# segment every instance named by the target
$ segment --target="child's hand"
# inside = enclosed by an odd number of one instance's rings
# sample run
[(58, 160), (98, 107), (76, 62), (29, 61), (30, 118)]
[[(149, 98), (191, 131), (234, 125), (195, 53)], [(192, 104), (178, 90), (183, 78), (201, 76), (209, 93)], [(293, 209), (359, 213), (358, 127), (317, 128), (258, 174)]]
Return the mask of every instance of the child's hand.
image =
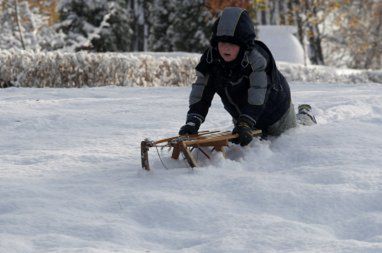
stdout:
[(250, 125), (245, 121), (239, 121), (236, 125), (232, 132), (232, 133), (236, 133), (240, 136), (236, 139), (232, 140), (232, 142), (236, 144), (240, 144), (241, 146), (245, 146), (249, 144), (252, 141), (253, 137), (251, 133), (252, 129)]

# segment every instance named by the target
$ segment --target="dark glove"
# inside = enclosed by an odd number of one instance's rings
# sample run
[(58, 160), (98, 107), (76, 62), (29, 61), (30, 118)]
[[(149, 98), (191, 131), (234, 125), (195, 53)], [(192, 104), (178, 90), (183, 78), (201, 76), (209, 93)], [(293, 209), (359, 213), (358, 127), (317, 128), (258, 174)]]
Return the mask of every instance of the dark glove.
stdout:
[(232, 133), (235, 134), (237, 133), (240, 136), (236, 139), (232, 140), (232, 142), (236, 144), (240, 144), (241, 146), (245, 146), (249, 144), (252, 141), (253, 137), (251, 133), (253, 127), (253, 123), (246, 119), (239, 119), (238, 123), (236, 124), (234, 129), (233, 129)]
[(202, 122), (202, 120), (197, 117), (193, 116), (189, 116), (185, 125), (182, 126), (179, 131), (179, 135), (188, 135), (197, 134), (200, 126)]

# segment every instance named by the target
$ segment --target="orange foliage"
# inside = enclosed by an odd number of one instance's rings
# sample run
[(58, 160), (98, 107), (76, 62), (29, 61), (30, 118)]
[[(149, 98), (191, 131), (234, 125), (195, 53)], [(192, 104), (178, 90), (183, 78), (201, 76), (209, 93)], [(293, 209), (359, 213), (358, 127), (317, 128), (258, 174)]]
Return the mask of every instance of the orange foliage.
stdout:
[(48, 0), (50, 1), (42, 0), (28, 0), (29, 5), (31, 8), (35, 7), (39, 9), (41, 13), (42, 13), (49, 17), (49, 21), (48, 19), (49, 25), (50, 25), (54, 24), (59, 18), (58, 14), (56, 10), (57, 2), (59, 1), (55, 0)]
[(206, 0), (206, 3), (205, 3), (208, 9), (214, 14), (215, 14), (222, 10), (226, 7), (239, 7), (247, 9), (247, 10), (251, 8), (252, 6), (253, 1), (249, 0)]

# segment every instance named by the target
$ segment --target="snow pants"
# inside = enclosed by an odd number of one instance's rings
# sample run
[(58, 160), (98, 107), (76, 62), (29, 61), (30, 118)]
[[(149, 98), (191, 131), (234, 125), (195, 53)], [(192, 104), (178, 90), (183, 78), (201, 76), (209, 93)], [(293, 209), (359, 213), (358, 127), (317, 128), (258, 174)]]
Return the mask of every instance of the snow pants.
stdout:
[(277, 121), (266, 129), (266, 134), (274, 136), (278, 136), (282, 134), (285, 131), (291, 128), (297, 127), (296, 116), (293, 103), (292, 104), (291, 102), (290, 107), (284, 115)]

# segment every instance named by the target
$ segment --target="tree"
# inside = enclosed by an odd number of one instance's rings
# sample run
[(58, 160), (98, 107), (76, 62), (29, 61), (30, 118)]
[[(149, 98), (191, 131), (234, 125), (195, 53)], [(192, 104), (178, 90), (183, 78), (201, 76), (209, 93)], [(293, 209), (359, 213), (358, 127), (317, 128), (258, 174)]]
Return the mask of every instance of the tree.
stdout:
[[(107, 9), (105, 11), (104, 22), (108, 22), (104, 25), (103, 25), (99, 32), (99, 37), (94, 38), (92, 41), (95, 50), (99, 52), (105, 52), (110, 51), (114, 52), (123, 51), (133, 51), (134, 43), (133, 39), (136, 35), (134, 30), (132, 29), (133, 25), (134, 19), (131, 7), (129, 5), (128, 1), (120, 0), (115, 1), (109, 1)], [(101, 24), (95, 23), (99, 26)]]
[(2, 25), (0, 27), (0, 48), (4, 49), (13, 48), (21, 48), (25, 47), (22, 42), (23, 40), (19, 30), (21, 30), (17, 28), (16, 14), (16, 10), (15, 8), (11, 8), (11, 4), (16, 4), (13, 2), (14, 3), (9, 3), (9, 1), (3, 1), (1, 7), (2, 7), (1, 12), (0, 21)]
[(62, 46), (62, 34), (56, 33), (53, 28), (49, 26), (48, 17), (46, 14), (40, 12), (40, 9), (36, 8), (31, 8), (28, 1), (8, 0), (4, 0), (1, 5), (0, 21), (2, 25), (0, 28), (0, 48), (6, 49), (15, 48), (38, 51), (43, 50), (52, 50)]
[(204, 1), (201, 0), (193, 1), (184, 0), (178, 1), (154, 0), (151, 10), (152, 16), (150, 20), (150, 25), (149, 48), (154, 51), (177, 51), (200, 52), (209, 44), (209, 35), (210, 35), (213, 22), (211, 14), (204, 5)]
[(58, 10), (60, 18), (60, 22), (56, 28), (66, 34), (65, 43), (65, 47), (72, 51), (76, 51), (86, 49), (90, 50), (94, 48), (92, 41), (100, 38), (101, 30), (109, 25), (107, 22), (111, 15), (111, 11), (107, 2), (99, 0), (92, 1), (80, 0), (61, 0), (58, 5)]
[(31, 9), (35, 9), (34, 8), (38, 9), (38, 12), (45, 16), (47, 19), (49, 27), (50, 26), (51, 26), (57, 22), (59, 18), (58, 14), (56, 10), (58, 0), (28, 0), (29, 5)]
[(222, 10), (226, 7), (234, 6), (235, 7), (240, 7), (249, 10), (252, 8), (253, 2), (252, 0), (206, 0), (205, 3), (206, 7), (211, 11), (213, 15), (217, 14), (218, 12)]
[(382, 20), (382, 3), (377, 0), (354, 0), (352, 1), (345, 1), (341, 4), (337, 6), (336, 11), (328, 15), (324, 28), (326, 29), (324, 38), (325, 50), (325, 54), (331, 64), (338, 66), (345, 66), (353, 68), (381, 68), (382, 47), (381, 44)]
[(67, 41), (68, 45), (75, 50), (91, 50), (100, 52), (113, 51), (143, 51), (148, 49), (147, 42), (148, 38), (149, 22), (148, 18), (149, 16), (148, 10), (152, 0), (113, 0), (109, 1), (95, 0), (91, 1), (83, 0), (61, 0), (58, 7), (61, 21), (59, 27), (68, 36)]
[(253, 4), (256, 19), (260, 24), (295, 25), (298, 29), (297, 35), (304, 48), (306, 48), (311, 62), (314, 64), (322, 64), (326, 63), (330, 65), (341, 66), (345, 66), (355, 68), (381, 68), (381, 63), (382, 47), (380, 42), (382, 21), (382, 2), (378, 0), (282, 0), (278, 1), (272, 0), (254, 0)]

